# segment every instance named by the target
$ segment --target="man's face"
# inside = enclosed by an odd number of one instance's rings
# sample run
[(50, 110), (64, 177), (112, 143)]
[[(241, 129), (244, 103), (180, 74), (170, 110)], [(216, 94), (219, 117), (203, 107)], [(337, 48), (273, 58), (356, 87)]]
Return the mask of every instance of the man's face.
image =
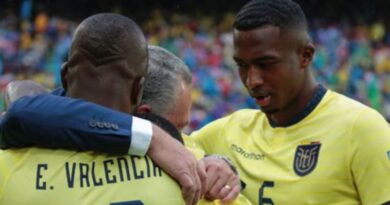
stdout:
[(165, 118), (173, 124), (180, 132), (188, 125), (189, 121), (192, 103), (191, 96), (191, 89), (192, 89), (191, 85), (187, 85), (183, 82), (181, 82), (177, 92), (178, 92), (176, 99), (171, 106), (171, 110), (165, 115), (167, 116), (162, 116)]
[(275, 114), (284, 112), (293, 104), (302, 88), (304, 77), (304, 69), (300, 62), (300, 52), (298, 47), (297, 38), (293, 33), (282, 32), (279, 27), (271, 26), (266, 26), (246, 31), (234, 30), (234, 45), (235, 49), (234, 58), (238, 66), (240, 78), (252, 97), (256, 100), (262, 111), (267, 114)]

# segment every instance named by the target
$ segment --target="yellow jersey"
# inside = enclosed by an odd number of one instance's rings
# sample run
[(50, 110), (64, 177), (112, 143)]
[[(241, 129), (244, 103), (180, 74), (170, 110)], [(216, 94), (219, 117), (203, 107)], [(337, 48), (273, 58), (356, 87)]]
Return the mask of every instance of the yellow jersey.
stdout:
[(271, 126), (266, 116), (259, 110), (240, 110), (228, 116), (213, 122), (191, 135), (199, 146), (208, 154), (220, 154), (230, 157), (237, 167), (242, 181), (246, 184), (243, 194), (254, 204), (299, 205), (311, 204), (332, 205), (362, 204), (371, 205), (380, 204), (390, 200), (390, 130), (389, 126), (383, 117), (372, 109), (344, 96), (328, 90), (319, 103), (310, 114), (295, 124), (285, 127), (275, 127)]
[[(79, 152), (63, 150), (56, 150), (37, 148), (0, 150), (0, 204), (15, 205), (35, 204), (40, 205), (67, 205), (71, 204), (90, 205), (142, 205), (157, 204), (176, 205), (185, 204), (179, 186), (148, 157), (130, 156), (112, 156), (90, 152)], [(203, 151), (197, 148), (188, 136), (186, 141), (190, 150), (199, 158), (204, 157)], [(251, 204), (244, 196), (240, 196), (229, 205), (247, 205)], [(214, 201), (200, 200), (198, 205), (219, 205), (220, 201)]]
[(104, 205), (133, 205), (164, 204), (168, 205), (177, 204), (185, 204), (181, 192), (180, 187), (151, 160), (147, 157), (129, 156), (108, 156), (104, 154), (97, 154), (90, 152), (80, 152), (61, 150), (55, 150), (36, 148), (23, 148), (25, 149), (0, 150), (0, 204), (9, 205), (68, 205), (75, 204), (82, 205), (91, 204), (95, 205), (99, 204)]

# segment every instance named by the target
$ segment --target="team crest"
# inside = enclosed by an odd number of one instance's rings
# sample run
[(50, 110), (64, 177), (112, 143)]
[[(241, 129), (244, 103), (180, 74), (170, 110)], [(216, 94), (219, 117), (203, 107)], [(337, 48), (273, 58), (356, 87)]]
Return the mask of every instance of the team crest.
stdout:
[(318, 159), (321, 144), (317, 142), (312, 144), (304, 145), (299, 145), (296, 150), (293, 165), (295, 173), (300, 176), (305, 176), (311, 172), (313, 171), (316, 166)]

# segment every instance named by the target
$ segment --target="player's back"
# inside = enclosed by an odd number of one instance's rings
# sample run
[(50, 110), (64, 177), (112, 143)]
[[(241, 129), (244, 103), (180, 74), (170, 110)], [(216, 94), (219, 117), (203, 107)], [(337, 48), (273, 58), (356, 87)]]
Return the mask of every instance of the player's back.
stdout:
[(58, 205), (65, 204), (78, 204), (82, 205), (87, 204), (98, 204), (107, 205), (119, 203), (136, 205), (147, 204), (184, 204), (179, 186), (165, 173), (147, 157), (129, 156), (110, 156), (88, 152), (80, 152), (34, 148), (26, 148), (24, 149), (17, 149), (0, 151), (0, 204), (10, 204), (14, 205), (31, 204), (54, 204)]

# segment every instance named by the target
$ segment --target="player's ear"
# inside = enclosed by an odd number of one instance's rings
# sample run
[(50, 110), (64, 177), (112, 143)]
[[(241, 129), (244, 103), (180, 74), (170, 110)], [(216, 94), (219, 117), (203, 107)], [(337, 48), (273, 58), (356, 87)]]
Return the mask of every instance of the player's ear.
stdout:
[(313, 44), (309, 42), (310, 43), (306, 43), (301, 49), (300, 54), (300, 67), (303, 68), (308, 68), (310, 65), (313, 59), (315, 51), (315, 48)]
[(67, 89), (67, 83), (68, 67), (68, 62), (64, 62), (61, 67), (61, 82), (64, 90), (66, 91)]
[(133, 80), (132, 86), (131, 101), (132, 105), (136, 106), (140, 105), (143, 93), (143, 89), (144, 77), (139, 77)]
[(139, 106), (138, 105), (136, 112), (137, 113), (141, 114), (150, 113), (151, 111), (151, 106), (147, 104), (143, 104)]

